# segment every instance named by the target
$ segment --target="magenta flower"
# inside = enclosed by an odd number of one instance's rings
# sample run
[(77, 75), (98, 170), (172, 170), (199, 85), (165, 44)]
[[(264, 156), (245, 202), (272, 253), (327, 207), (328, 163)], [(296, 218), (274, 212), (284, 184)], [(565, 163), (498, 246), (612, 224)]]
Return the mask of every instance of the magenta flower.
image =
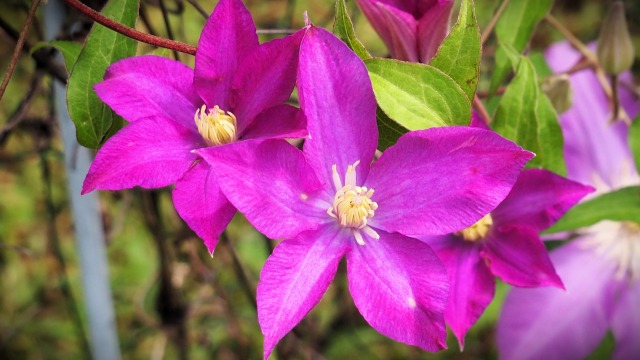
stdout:
[[(616, 343), (613, 359), (634, 359), (640, 357), (640, 305), (640, 224), (633, 222), (621, 222), (603, 221), (583, 230), (578, 238), (551, 252), (551, 259), (567, 291), (549, 288), (529, 289), (515, 289), (507, 296), (498, 325), (498, 346), (503, 359), (584, 359), (596, 348), (609, 330), (613, 333)], [(591, 183), (601, 193), (625, 186), (640, 184), (640, 179), (633, 165), (633, 160), (627, 141), (628, 126), (622, 122), (609, 124), (609, 104), (592, 70), (584, 70), (571, 75), (574, 106), (560, 118), (565, 140), (565, 156), (570, 178)], [(547, 59), (555, 72), (564, 72), (580, 60), (580, 54), (567, 43), (553, 45), (547, 52)], [(638, 113), (638, 100), (621, 87), (622, 102), (631, 117)]]
[(475, 323), (494, 297), (495, 284), (494, 275), (513, 286), (526, 287), (553, 286), (563, 288), (562, 283), (551, 263), (547, 251), (538, 234), (556, 221), (572, 206), (593, 189), (544, 170), (531, 169), (523, 171), (506, 199), (495, 209), (469, 228), (444, 236), (423, 238), (434, 250), (444, 264), (450, 278), (450, 293), (444, 319), (459, 340), (460, 348), (464, 348), (464, 337), (469, 328)]
[(104, 81), (94, 86), (98, 96), (116, 112), (131, 123), (116, 134), (100, 149), (85, 180), (82, 192), (86, 193), (96, 189), (115, 190), (134, 187), (157, 188), (176, 183), (173, 195), (175, 208), (188, 225), (203, 239), (210, 253), (214, 251), (219, 236), (234, 215), (235, 209), (220, 191), (217, 178), (209, 167), (217, 165), (200, 161), (194, 150), (209, 147), (233, 147), (247, 139), (297, 137), (306, 135), (304, 116), (298, 109), (285, 104), (294, 88), (299, 47), (303, 32), (260, 45), (251, 16), (240, 0), (221, 0), (206, 23), (199, 41), (194, 70), (176, 61), (156, 56), (142, 56), (122, 60), (108, 68)]
[(216, 164), (214, 170), (226, 195), (257, 229), (272, 238), (284, 238), (263, 266), (257, 293), (259, 322), (265, 338), (264, 357), (268, 357), (277, 343), (319, 302), (336, 272), (340, 260), (346, 255), (349, 288), (356, 306), (368, 323), (379, 332), (393, 339), (432, 351), (445, 348), (446, 331), (443, 316), (448, 290), (447, 274), (429, 245), (406, 235), (421, 234), (444, 234), (473, 224), (506, 197), (523, 165), (533, 155), (490, 131), (463, 127), (436, 128), (407, 134), (372, 164), (378, 138), (375, 118), (376, 104), (368, 74), (363, 62), (338, 39), (323, 29), (310, 26), (301, 44), (298, 83), (301, 106), (307, 118), (309, 134), (302, 152), (281, 140), (256, 140), (231, 148), (216, 147), (197, 151), (207, 160)]
[(406, 61), (428, 63), (435, 55), (440, 45), (449, 32), (450, 19), (454, 3), (454, 0), (356, 0), (358, 5), (387, 46), (393, 58)]

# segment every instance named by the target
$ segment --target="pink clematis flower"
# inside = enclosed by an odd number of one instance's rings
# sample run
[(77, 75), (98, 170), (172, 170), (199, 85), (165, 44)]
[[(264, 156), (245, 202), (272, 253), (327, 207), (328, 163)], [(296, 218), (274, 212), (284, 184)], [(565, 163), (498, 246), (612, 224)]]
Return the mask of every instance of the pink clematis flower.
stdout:
[[(513, 289), (506, 299), (498, 325), (498, 346), (503, 359), (584, 359), (596, 348), (610, 329), (617, 343), (612, 358), (622, 360), (639, 358), (640, 354), (640, 305), (640, 223), (602, 221), (580, 232), (580, 236), (551, 252), (551, 259), (566, 288), (566, 292), (550, 288), (528, 289)], [(585, 70), (571, 75), (574, 105), (560, 118), (565, 140), (564, 152), (570, 178), (590, 183), (601, 193), (631, 185), (640, 185), (640, 177), (635, 169), (628, 143), (628, 125), (622, 122), (609, 124), (610, 108), (606, 97), (592, 71)], [(580, 54), (567, 43), (553, 45), (547, 52), (547, 60), (555, 72), (564, 72), (580, 60)], [(621, 101), (630, 117), (638, 113), (638, 100), (620, 86)]]
[(157, 188), (176, 183), (173, 199), (176, 210), (185, 221), (204, 241), (210, 253), (214, 251), (219, 236), (236, 211), (219, 189), (217, 178), (210, 168), (216, 164), (203, 162), (193, 150), (209, 147), (233, 147), (247, 139), (297, 137), (306, 136), (304, 115), (298, 109), (282, 103), (288, 100), (295, 85), (299, 46), (303, 32), (260, 45), (251, 15), (240, 0), (221, 0), (206, 23), (199, 41), (194, 70), (176, 61), (156, 56), (142, 56), (125, 59), (110, 66), (105, 75), (105, 80), (94, 87), (98, 96), (117, 113), (130, 122), (100, 149), (85, 180), (82, 192), (86, 193), (96, 189), (116, 190), (138, 186), (145, 188)]
[(428, 63), (435, 55), (440, 45), (449, 32), (450, 19), (454, 3), (454, 0), (355, 0), (387, 46), (393, 58), (406, 61)]
[(356, 306), (368, 323), (379, 332), (393, 339), (431, 351), (445, 348), (446, 331), (443, 316), (448, 290), (447, 274), (429, 245), (406, 235), (421, 234), (443, 234), (471, 225), (504, 199), (513, 185), (520, 170), (533, 155), (493, 132), (465, 127), (436, 128), (407, 134), (372, 164), (378, 138), (375, 118), (376, 104), (371, 84), (364, 63), (338, 39), (323, 29), (310, 26), (301, 44), (298, 83), (301, 106), (307, 118), (309, 135), (305, 142), (303, 152), (281, 140), (257, 140), (232, 148), (210, 148), (197, 151), (207, 160), (217, 164), (215, 171), (225, 194), (258, 230), (272, 238), (284, 238), (263, 266), (257, 292), (259, 322), (265, 338), (264, 358), (268, 357), (277, 343), (319, 302), (335, 274), (340, 260), (346, 255), (349, 288)]

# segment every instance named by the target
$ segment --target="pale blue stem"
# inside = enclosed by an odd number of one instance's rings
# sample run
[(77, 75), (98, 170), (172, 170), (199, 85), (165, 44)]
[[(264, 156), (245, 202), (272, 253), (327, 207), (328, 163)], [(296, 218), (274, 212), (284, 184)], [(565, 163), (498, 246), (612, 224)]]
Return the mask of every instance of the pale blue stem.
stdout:
[[(83, 182), (91, 163), (91, 156), (89, 150), (79, 145), (76, 140), (75, 128), (67, 112), (65, 86), (57, 81), (53, 82), (54, 105), (63, 140), (65, 169), (67, 177), (67, 185), (74, 223), (76, 242), (80, 263), (83, 293), (89, 325), (89, 340), (93, 357), (97, 360), (117, 360), (121, 358), (117, 334), (114, 309), (109, 279), (105, 240), (98, 196), (96, 192), (81, 196), (80, 194)], [(46, 40), (52, 40), (61, 30), (65, 15), (63, 6), (60, 0), (49, 0), (44, 7), (45, 33)]]

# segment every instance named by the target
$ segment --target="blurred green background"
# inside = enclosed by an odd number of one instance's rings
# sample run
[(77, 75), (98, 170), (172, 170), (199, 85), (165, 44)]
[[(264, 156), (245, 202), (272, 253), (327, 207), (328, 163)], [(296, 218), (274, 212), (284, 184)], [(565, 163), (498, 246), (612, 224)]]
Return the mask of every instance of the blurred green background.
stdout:
[[(135, 190), (100, 193), (108, 249), (110, 277), (114, 300), (121, 351), (125, 359), (171, 359), (175, 358), (258, 359), (262, 353), (262, 338), (250, 297), (259, 278), (259, 271), (275, 243), (256, 232), (240, 214), (235, 217), (228, 230), (229, 242), (221, 243), (212, 258), (198, 238), (186, 228), (172, 208), (169, 188), (153, 192)], [(0, 359), (88, 359), (86, 315), (80, 285), (79, 267), (66, 187), (59, 130), (51, 108), (51, 77), (36, 68), (36, 62), (27, 54), (23, 54), (0, 106), (0, 128), (22, 110), (21, 123), (0, 141)], [(467, 336), (465, 351), (461, 353), (453, 336), (449, 337), (449, 350), (433, 354), (389, 340), (369, 327), (357, 312), (349, 295), (343, 266), (321, 302), (292, 334), (288, 335), (280, 344), (273, 358), (354, 359), (488, 359), (497, 357), (494, 339), (494, 326), (507, 286), (499, 283), (495, 300)], [(304, 25), (303, 11), (307, 11), (313, 23), (331, 29), (335, 4), (330, 0), (245, 0), (259, 29), (297, 29)], [(609, 1), (557, 0), (552, 13), (584, 42), (595, 41)], [(15, 45), (15, 35), (8, 30), (20, 31), (30, 4), (20, 0), (1, 0), (0, 5), (0, 69), (5, 72)], [(169, 10), (170, 22), (176, 39), (195, 45), (205, 19), (188, 0), (163, 0)], [(347, 2), (359, 38), (374, 55), (386, 57), (386, 49), (353, 2)], [(168, 36), (157, 0), (143, 0), (141, 9), (146, 20), (138, 19), (138, 30)], [(82, 40), (92, 23), (70, 10), (64, 39)], [(532, 42), (532, 50), (540, 50), (562, 36), (542, 22)], [(481, 29), (485, 29), (499, 0), (477, 0), (477, 17)], [(27, 40), (30, 47), (42, 39), (42, 12), (41, 8)], [(482, 72), (486, 79), (495, 45), (493, 37), (485, 46)], [(609, 335), (592, 358), (608, 358), (614, 343)], [(640, 23), (629, 20), (636, 49), (640, 48)], [(640, 5), (629, 1), (627, 19), (640, 19)], [(209, 14), (216, 1), (198, 0), (197, 4)], [(140, 44), (137, 53), (144, 54), (154, 50), (150, 45)], [(180, 53), (180, 60), (192, 65), (193, 57)], [(161, 286), (162, 280), (172, 285), (170, 292)], [(87, 2), (98, 9), (103, 1)], [(263, 41), (280, 35), (260, 35)], [(243, 268), (236, 267), (234, 256), (238, 257)]]

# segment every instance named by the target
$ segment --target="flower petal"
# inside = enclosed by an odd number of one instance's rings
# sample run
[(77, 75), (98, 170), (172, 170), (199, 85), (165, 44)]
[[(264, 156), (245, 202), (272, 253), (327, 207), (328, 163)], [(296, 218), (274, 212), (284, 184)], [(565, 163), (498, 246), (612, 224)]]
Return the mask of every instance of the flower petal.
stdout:
[(325, 213), (331, 204), (316, 204), (316, 192), (322, 188), (313, 170), (306, 161), (302, 152), (285, 141), (273, 139), (269, 140), (250, 140), (203, 149), (197, 151), (212, 167), (217, 176), (220, 187), (232, 204), (261, 232), (271, 238), (291, 238), (303, 231), (315, 229), (323, 222), (333, 220)]
[(105, 80), (95, 85), (94, 88), (99, 98), (108, 105), (119, 115), (131, 122), (139, 120), (161, 116), (175, 120), (188, 127), (196, 128), (194, 121), (195, 110), (202, 105), (202, 101), (192, 88), (193, 76), (193, 70), (179, 62), (159, 56), (139, 56), (121, 60), (110, 66), (105, 73)]
[(380, 240), (372, 240), (361, 246), (354, 246), (347, 254), (347, 265), (349, 288), (356, 306), (367, 322), (380, 333), (392, 339), (430, 351), (437, 351), (446, 348), (446, 329), (443, 317), (449, 288), (447, 274), (437, 256), (426, 243), (398, 234), (392, 234), (377, 230), (380, 236)]
[(493, 219), (496, 224), (523, 225), (538, 231), (542, 231), (550, 226), (560, 218), (574, 205), (595, 189), (567, 179), (546, 170), (536, 169), (529, 169), (521, 172), (515, 185), (507, 197), (492, 213)]
[(596, 348), (607, 331), (612, 305), (612, 297), (610, 282), (614, 275), (615, 270), (613, 266), (599, 257), (590, 249), (584, 248), (584, 242), (575, 241), (561, 247), (551, 253), (552, 260), (566, 287), (566, 291), (550, 287), (531, 289), (513, 289), (507, 297), (503, 306), (497, 329), (497, 342), (501, 357), (506, 360), (513, 359), (521, 360), (530, 359), (583, 359)]
[(282, 241), (267, 260), (262, 270), (257, 290), (258, 312), (258, 319), (265, 338), (264, 353), (264, 358), (267, 359), (278, 342), (303, 319), (320, 300), (327, 289), (337, 270), (338, 265), (348, 246), (348, 242), (344, 233), (334, 226), (328, 225), (315, 230), (302, 233), (294, 239)]
[(209, 107), (217, 106), (226, 111), (230, 110), (229, 95), (233, 79), (240, 63), (253, 50), (258, 47), (258, 37), (256, 33), (256, 29), (250, 14), (241, 0), (220, 0), (205, 25), (200, 37), (195, 58), (195, 72), (194, 85), (198, 93)]
[(203, 161), (199, 161), (177, 182), (173, 192), (173, 201), (178, 214), (197, 235), (202, 238), (210, 254), (213, 254), (215, 247), (218, 243), (219, 237), (231, 220), (236, 210), (220, 190), (217, 180), (209, 165)]
[(419, 57), (419, 61), (423, 63), (428, 63), (435, 55), (441, 44), (449, 32), (450, 19), (455, 1), (451, 0), (438, 0), (431, 6), (424, 13), (418, 22), (417, 29), (417, 44)]
[(167, 186), (177, 181), (190, 168), (197, 156), (190, 151), (200, 146), (201, 138), (190, 130), (173, 121), (162, 118), (139, 120), (126, 126), (104, 144), (97, 154), (88, 173), (83, 185), (82, 194), (95, 190), (117, 190), (139, 186), (146, 188), (155, 188)]
[[(564, 146), (564, 151), (569, 177), (573, 179), (587, 184), (598, 185), (604, 184), (607, 188), (616, 188), (629, 184), (621, 183), (621, 178), (632, 170), (633, 162), (627, 140), (627, 125), (620, 121), (613, 124), (609, 121), (610, 111), (609, 103), (594, 73), (589, 70), (584, 70), (571, 75), (570, 79), (573, 92), (573, 105), (570, 110), (561, 115), (560, 119), (565, 141)], [(570, 44), (562, 42), (551, 46), (545, 54), (551, 68), (556, 72), (567, 70), (579, 60), (580, 56), (578, 52), (572, 48)], [(620, 92), (628, 91), (621, 86)], [(637, 100), (634, 108), (637, 113)], [(631, 118), (635, 116), (634, 112), (630, 114)]]
[(382, 3), (378, 3), (379, 10), (386, 22), (388, 33), (383, 39), (389, 50), (392, 57), (399, 60), (414, 62), (419, 62), (418, 43), (416, 37), (418, 24), (413, 16), (396, 8), (386, 5)]
[(257, 115), (269, 108), (283, 103), (288, 100), (295, 85), (299, 54), (299, 46), (305, 31), (301, 30), (294, 34), (280, 39), (276, 39), (261, 45), (247, 56), (242, 63), (233, 81), (230, 102), (231, 109), (238, 120), (238, 129), (240, 133), (252, 125)]
[(620, 285), (622, 290), (620, 296), (616, 304), (611, 323), (613, 334), (616, 341), (616, 346), (612, 358), (617, 360), (636, 359), (640, 353), (640, 343), (638, 340), (638, 334), (640, 334), (640, 305), (640, 281), (637, 279), (629, 281), (625, 280)]
[(369, 220), (372, 226), (388, 231), (412, 235), (441, 235), (460, 230), (473, 224), (497, 206), (506, 196), (511, 189), (521, 169), (533, 154), (523, 150), (512, 142), (491, 131), (467, 127), (443, 127), (411, 132), (403, 135), (395, 145), (385, 151), (377, 162), (373, 163), (366, 186), (375, 190), (372, 200), (379, 204), (374, 217)]
[(511, 285), (522, 287), (555, 286), (563, 289), (562, 282), (558, 276), (551, 262), (547, 251), (537, 232), (527, 227), (515, 226), (494, 226), (491, 233), (484, 243), (484, 249), (480, 254), (486, 261), (492, 273)]
[(477, 244), (467, 242), (455, 235), (448, 235), (439, 237), (433, 237), (422, 239), (430, 244), (446, 268), (450, 282), (450, 288), (447, 307), (445, 313), (445, 320), (459, 341), (461, 351), (464, 347), (464, 338), (468, 330), (479, 318), (494, 297), (495, 285), (494, 277), (488, 269), (480, 255), (481, 247)]
[(303, 112), (299, 109), (287, 104), (277, 106), (273, 107), (259, 114), (249, 128), (239, 135), (241, 139), (257, 139), (280, 138), (299, 138), (307, 136), (306, 123), (306, 119)]
[(301, 44), (298, 77), (298, 85), (301, 107), (307, 119), (309, 138), (305, 141), (304, 150), (321, 180), (328, 184), (332, 184), (332, 165), (336, 163), (339, 174), (345, 174), (348, 166), (359, 160), (362, 164), (356, 168), (358, 180), (364, 181), (377, 146), (378, 133), (375, 118), (376, 104), (371, 83), (366, 69), (362, 61), (341, 41), (332, 34), (323, 29), (311, 26)]

